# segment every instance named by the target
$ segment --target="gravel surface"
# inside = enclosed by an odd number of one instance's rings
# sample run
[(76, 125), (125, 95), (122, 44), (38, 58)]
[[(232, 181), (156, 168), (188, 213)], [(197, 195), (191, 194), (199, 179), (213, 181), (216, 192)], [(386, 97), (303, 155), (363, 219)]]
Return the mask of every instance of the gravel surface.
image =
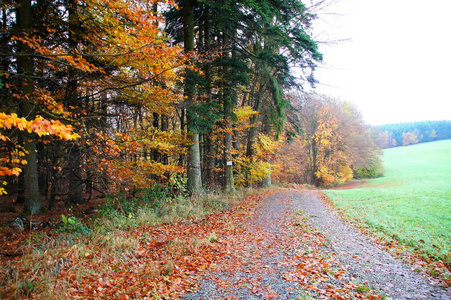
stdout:
[(296, 209), (302, 209), (310, 218), (312, 225), (319, 229), (330, 241), (330, 245), (337, 254), (337, 258), (345, 264), (349, 270), (363, 281), (368, 282), (371, 287), (378, 290), (394, 299), (451, 299), (451, 290), (446, 291), (434, 285), (433, 279), (419, 273), (412, 271), (412, 267), (393, 257), (385, 251), (378, 245), (374, 243), (367, 237), (363, 236), (348, 225), (342, 222), (336, 214), (326, 207), (317, 195), (317, 192), (313, 192), (294, 193), (288, 194), (293, 200), (292, 205)]
[(297, 299), (299, 295), (295, 283), (282, 278), (283, 273), (290, 271), (284, 264), (290, 251), (281, 246), (281, 240), (296, 238), (292, 233), (285, 235), (282, 218), (289, 206), (289, 200), (285, 197), (281, 198), (279, 193), (264, 199), (257, 210), (254, 217), (240, 226), (238, 232), (240, 239), (236, 240), (236, 236), (226, 237), (221, 237), (221, 243), (226, 247), (230, 248), (230, 254), (222, 258), (215, 266), (213, 272), (209, 273), (202, 279), (199, 289), (194, 293), (185, 295), (184, 299)]
[[(325, 205), (315, 191), (292, 191), (279, 193), (265, 198), (260, 204), (254, 216), (242, 224), (238, 224), (238, 229), (229, 236), (220, 237), (220, 241), (228, 252), (218, 260), (210, 272), (201, 277), (199, 287), (195, 292), (184, 295), (182, 299), (316, 299), (315, 293), (308, 293), (309, 297), (299, 298), (305, 294), (306, 286), (300, 287), (301, 279), (293, 275), (302, 263), (300, 253), (306, 253), (300, 233), (293, 229), (293, 221), (298, 211), (302, 211), (308, 222), (321, 232), (321, 236), (326, 242), (321, 244), (339, 263), (341, 269), (346, 270), (343, 278), (352, 279), (354, 283), (362, 283), (389, 299), (451, 299), (451, 291), (435, 286), (432, 279), (411, 270), (412, 266), (407, 265), (391, 256), (377, 245), (340, 220), (340, 218)], [(354, 299), (352, 293), (343, 299)], [(339, 282), (333, 277), (330, 282)], [(334, 299), (324, 297), (317, 299)], [(322, 283), (327, 287), (332, 286)]]

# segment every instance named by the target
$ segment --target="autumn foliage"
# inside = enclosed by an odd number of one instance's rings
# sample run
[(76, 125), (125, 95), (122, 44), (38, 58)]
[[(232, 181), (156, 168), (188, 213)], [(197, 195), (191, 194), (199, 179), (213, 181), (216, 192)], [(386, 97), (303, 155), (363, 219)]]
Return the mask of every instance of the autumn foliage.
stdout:
[(446, 139), (451, 139), (451, 121), (425, 121), (382, 125), (374, 127), (377, 134), (377, 141), (381, 148), (388, 148), (400, 146), (406, 146), (418, 143), (422, 143)]
[[(187, 277), (206, 272), (218, 255), (225, 256), (227, 251), (214, 243), (216, 234), (230, 234), (228, 226), (241, 223), (253, 213), (257, 203), (271, 192), (256, 194), (233, 206), (217, 190), (224, 190), (232, 198), (237, 189), (266, 186), (272, 183), (307, 183), (319, 186), (335, 186), (357, 176), (380, 175), (380, 152), (357, 110), (350, 104), (319, 95), (293, 92), (302, 90), (302, 84), (314, 84), (313, 70), (323, 58), (310, 32), (315, 11), (300, 1), (215, 1), (125, 0), (8, 1), (0, 3), (0, 197), (13, 206), (14, 217), (20, 212), (14, 208), (20, 205), (21, 214), (42, 220), (42, 211), (65, 210), (49, 232), (63, 233), (57, 243), (58, 254), (42, 253), (31, 258), (33, 267), (20, 271), (26, 280), (0, 291), (32, 297), (41, 286), (33, 286), (43, 276), (51, 276), (52, 289), (65, 291), (64, 297), (96, 298), (106, 295), (158, 298), (159, 293), (175, 298), (193, 286)], [(22, 226), (18, 239), (7, 246), (21, 246), (22, 255), (37, 245)], [(301, 75), (295, 78), (292, 66), (302, 66)], [(242, 231), (235, 230), (232, 242), (240, 241)], [(94, 270), (88, 274), (76, 273), (77, 265), (82, 270)], [(212, 191), (215, 197), (205, 198), (205, 191)], [(166, 225), (152, 226), (155, 220)], [(21, 242), (29, 237), (28, 247)], [(221, 214), (215, 212), (232, 208)]]
[[(157, 184), (170, 184), (174, 178), (184, 177), (209, 189), (225, 188), (230, 189), (271, 183), (271, 175), (277, 168), (275, 158), (283, 140), (285, 109), (288, 103), (284, 96), (284, 89), (294, 87), (294, 78), (290, 73), (290, 64), (304, 64), (307, 74), (322, 57), (309, 34), (312, 18), (307, 7), (298, 1), (275, 4), (270, 2), (260, 5), (250, 2), (231, 2), (226, 6), (217, 3), (162, 1), (50, 1), (46, 5), (28, 0), (18, 4), (7, 2), (2, 6), (1, 78), (2, 82), (1, 109), (2, 176), (7, 184), (2, 193), (8, 192), (25, 202), (25, 210), (34, 213), (63, 200), (67, 205), (81, 203), (94, 197), (126, 191), (132, 195), (140, 189)], [(303, 82), (313, 82), (312, 76), (303, 76)], [(17, 179), (20, 170), (26, 160), (26, 169)], [(287, 21), (294, 18), (296, 22), (288, 25)]]
[(290, 119), (294, 121), (287, 128), (290, 139), (284, 147), (282, 153), (278, 158), (281, 166), (281, 170), (277, 175), (281, 180), (302, 183), (308, 183), (319, 186), (333, 186), (341, 184), (355, 177), (376, 177), (381, 175), (382, 171), (380, 156), (381, 152), (375, 141), (371, 128), (365, 124), (356, 108), (349, 103), (339, 101), (322, 95), (312, 94), (292, 95), (293, 108)]
[[(285, 91), (314, 80), (309, 73), (322, 58), (309, 34), (313, 16), (305, 5), (299, 1), (258, 5), (252, 2), (230, 2), (227, 8), (219, 3), (159, 1), (108, 1), (86, 0), (64, 2), (52, 1), (45, 5), (29, 1), (5, 4), (2, 11), (3, 24), (1, 68), (2, 92), (0, 123), (2, 179), (6, 185), (1, 191), (17, 196), (18, 201), (25, 201), (25, 210), (34, 213), (42, 210), (45, 204), (49, 210), (59, 201), (64, 201), (68, 206), (106, 195), (126, 192), (133, 198), (139, 190), (158, 185), (171, 185), (176, 177), (196, 194), (200, 188), (231, 190), (248, 186), (269, 185), (274, 178), (280, 182), (304, 182), (327, 186), (343, 183), (351, 178), (356, 168), (367, 165), (368, 157), (377, 157), (369, 136), (360, 119), (348, 121), (357, 114), (353, 107), (325, 101), (315, 109), (287, 95)], [(297, 83), (290, 70), (295, 63), (304, 66), (301, 84)]]
[[(169, 128), (169, 116), (175, 113), (175, 105), (183, 99), (174, 86), (181, 80), (177, 73), (185, 61), (180, 47), (169, 45), (159, 26), (163, 19), (157, 8), (171, 3), (155, 1), (86, 1), (82, 2), (70, 1), (61, 6), (55, 2), (47, 6), (40, 6), (26, 1), (19, 7), (12, 4), (3, 8), (5, 34), (3, 63), (2, 75), (3, 89), (0, 120), (3, 162), (1, 176), (18, 175), (20, 166), (16, 156), (25, 156), (28, 150), (15, 151), (25, 141), (35, 144), (39, 167), (34, 172), (29, 168), (28, 175), (37, 172), (34, 178), (53, 178), (39, 183), (41, 191), (47, 199), (55, 199), (55, 194), (68, 193), (57, 188), (68, 182), (69, 186), (76, 186), (79, 194), (75, 199), (83, 199), (85, 193), (96, 189), (104, 193), (120, 189), (146, 186), (171, 174), (183, 171), (182, 167), (167, 161), (157, 161), (156, 157), (185, 152), (183, 148), (185, 140), (175, 127)], [(7, 18), (17, 15), (23, 34), (16, 34)], [(16, 181), (6, 178), (11, 184), (7, 189), (13, 191), (21, 188)], [(14, 71), (22, 68), (33, 75), (33, 80)], [(154, 121), (156, 115), (167, 123), (159, 125)], [(23, 137), (15, 129), (34, 135)]]

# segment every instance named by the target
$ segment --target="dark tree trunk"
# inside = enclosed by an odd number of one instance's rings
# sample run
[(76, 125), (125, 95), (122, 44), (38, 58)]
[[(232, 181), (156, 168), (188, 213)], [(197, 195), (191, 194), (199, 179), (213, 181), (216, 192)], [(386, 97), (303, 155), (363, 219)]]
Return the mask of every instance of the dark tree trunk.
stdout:
[[(75, 141), (71, 147), (68, 157), (69, 169), (69, 188), (68, 199), (69, 203), (75, 204), (84, 203), (84, 194), (82, 172), (82, 156), (81, 149)], [(80, 25), (76, 10), (77, 4), (75, 0), (68, 0), (69, 22), (69, 28), (68, 39), (69, 51), (75, 50), (77, 48), (79, 41), (79, 33)], [(77, 89), (78, 87), (77, 71), (72, 67), (69, 71), (66, 95), (66, 101), (75, 107), (82, 106), (79, 102)]]
[[(42, 211), (43, 207), (42, 201), (40, 196), (38, 180), (38, 168), (36, 142), (34, 134), (26, 131), (22, 133), (22, 138), (24, 142), (24, 149), (26, 153), (25, 158), (27, 163), (24, 169), (24, 193), (25, 203), (24, 210), (28, 213), (34, 214)], [(31, 97), (33, 93), (34, 85), (33, 77), (34, 73), (34, 63), (31, 55), (33, 51), (26, 43), (19, 43), (20, 51), (25, 55), (18, 58), (19, 69), (23, 77), (22, 82), (22, 89), (23, 95)], [(25, 34), (31, 31), (33, 22), (31, 0), (21, 0), (19, 8), (19, 26), (21, 31)], [(28, 119), (34, 119), (36, 112), (36, 108), (33, 103), (24, 99), (20, 107), (22, 115)]]

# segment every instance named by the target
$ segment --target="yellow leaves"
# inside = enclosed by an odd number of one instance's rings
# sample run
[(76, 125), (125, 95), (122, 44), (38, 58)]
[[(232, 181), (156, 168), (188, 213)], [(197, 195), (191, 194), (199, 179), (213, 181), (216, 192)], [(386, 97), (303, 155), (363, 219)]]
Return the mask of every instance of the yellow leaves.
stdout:
[[(8, 193), (6, 191), (3, 187), (0, 187), (0, 196)], [(5, 186), (8, 184), (6, 183), (8, 182), (4, 181), (0, 183)], [(1, 169), (0, 171), (1, 173)]]
[(27, 161), (23, 159), (15, 158), (14, 158), (10, 160), (11, 163), (16, 164), (20, 164), (24, 165), (27, 164)]
[(265, 158), (265, 159), (275, 154), (275, 151), (281, 147), (281, 142), (276, 141), (271, 137), (268, 135), (261, 133), (260, 132), (257, 139), (257, 143), (255, 144), (255, 148), (257, 157)]
[(252, 109), (252, 107), (248, 106), (244, 106), (242, 107), (238, 107), (233, 110), (234, 113), (238, 119), (238, 120), (242, 121), (246, 121), (253, 116), (257, 115), (260, 113)]
[(274, 167), (272, 163), (261, 161), (257, 161), (252, 164), (252, 167), (250, 171), (250, 177), (251, 181), (256, 182), (254, 181), (262, 180), (267, 177), (272, 173)]

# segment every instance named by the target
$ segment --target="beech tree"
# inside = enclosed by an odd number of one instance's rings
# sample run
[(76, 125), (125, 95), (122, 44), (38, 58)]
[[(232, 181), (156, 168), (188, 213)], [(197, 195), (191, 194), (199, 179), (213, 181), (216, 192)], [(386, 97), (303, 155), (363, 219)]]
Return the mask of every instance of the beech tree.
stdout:
[[(24, 149), (16, 155), (25, 155), (26, 169), (23, 184), (27, 210), (34, 213), (42, 209), (41, 194), (48, 198), (50, 206), (57, 194), (65, 196), (68, 202), (77, 203), (84, 201), (84, 193), (101, 183), (95, 178), (108, 177), (108, 187), (133, 189), (168, 177), (183, 170), (168, 161), (164, 163), (149, 160), (144, 153), (148, 148), (155, 149), (165, 157), (169, 152), (182, 153), (185, 140), (180, 134), (173, 134), (166, 125), (164, 129), (151, 127), (154, 114), (168, 115), (173, 113), (175, 104), (181, 100), (181, 94), (174, 88), (179, 80), (177, 72), (185, 62), (181, 48), (168, 45), (158, 25), (158, 21), (161, 17), (156, 10), (159, 1), (105, 1), (87, 0), (82, 2), (72, 1), (31, 2), (23, 1), (17, 7), (13, 4), (2, 6), (2, 27), (4, 31), (1, 58), (1, 72), (6, 91), (2, 97), (1, 110), (3, 114), (1, 138), (11, 144), (2, 150), (2, 157), (8, 156), (14, 144)], [(2, 159), (3, 176), (18, 174), (16, 160)], [(76, 142), (61, 142), (44, 135), (53, 134), (68, 141), (80, 137)], [(17, 135), (13, 128), (20, 128), (24, 134)], [(78, 134), (70, 132), (74, 126)], [(99, 190), (107, 191), (106, 186), (102, 186)], [(65, 191), (58, 190), (65, 186)]]
[[(296, 170), (300, 170), (304, 172), (303, 180), (300, 176), (291, 175), (299, 183), (305, 182), (319, 186), (332, 186), (341, 184), (353, 178), (354, 174), (358, 173), (361, 178), (366, 174), (373, 177), (380, 176), (382, 172), (380, 158), (381, 152), (374, 140), (370, 126), (365, 125), (360, 114), (354, 106), (349, 103), (336, 100), (322, 95), (312, 94), (299, 94), (292, 96), (293, 109), (290, 113), (291, 128), (287, 132), (291, 137), (282, 153), (278, 158), (282, 166), (280, 179), (286, 179), (291, 177), (286, 174), (290, 174)], [(291, 158), (293, 151), (296, 158)]]

